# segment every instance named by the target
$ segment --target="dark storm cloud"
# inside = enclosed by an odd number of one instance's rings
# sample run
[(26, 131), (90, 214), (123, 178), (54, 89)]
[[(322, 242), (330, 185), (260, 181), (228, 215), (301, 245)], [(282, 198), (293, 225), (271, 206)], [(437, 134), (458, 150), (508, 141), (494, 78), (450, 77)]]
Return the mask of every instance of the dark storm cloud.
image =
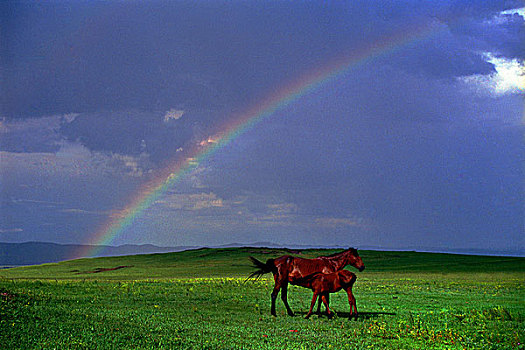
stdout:
[(174, 110), (181, 115), (174, 118), (167, 118), (171, 110), (162, 112), (152, 112), (133, 110), (126, 111), (87, 113), (81, 114), (71, 122), (62, 123), (59, 132), (67, 141), (78, 142), (92, 151), (122, 154), (135, 156), (147, 155), (152, 162), (157, 163), (177, 157), (178, 153), (182, 156), (186, 148), (191, 149), (204, 140), (208, 139), (213, 134), (224, 119), (224, 113), (204, 110)]
[(525, 42), (525, 21), (524, 17), (516, 13), (511, 13), (507, 14), (497, 14), (482, 21), (471, 18), (465, 19), (461, 25), (452, 27), (452, 33), (460, 39), (470, 51), (489, 52), (493, 52), (498, 56), (502, 56), (510, 59), (517, 58), (524, 59), (523, 43)]
[[(363, 48), (390, 42), (395, 48), (361, 61), (237, 135), (228, 144), (200, 160), (198, 165), (139, 215), (117, 243), (192, 244), (200, 245), (263, 240), (290, 243), (382, 245), (389, 248), (415, 244), (449, 247), (522, 247), (523, 198), (522, 95), (517, 88), (511, 93), (490, 91), (498, 63), (483, 54), (510, 59), (523, 57), (523, 17), (500, 12), (521, 6), (521, 2), (492, 1), (354, 1), (334, 3), (316, 2), (164, 2), (2, 2), (2, 75), (6, 83), (2, 95), (0, 213), (0, 239), (81, 242), (100, 229), (116, 212), (131, 205), (164, 163), (195, 156), (189, 151), (231, 123), (232, 117), (243, 113), (280, 88), (341, 57), (350, 57)], [(412, 32), (406, 28), (425, 28), (431, 32)]]
[(145, 152), (150, 153), (162, 158), (165, 153), (175, 155), (177, 149), (185, 145), (187, 141), (193, 138), (193, 132), (192, 125), (177, 121), (164, 122), (162, 113), (132, 111), (122, 112), (114, 112), (87, 113), (80, 116), (70, 123), (62, 125), (60, 132), (73, 142), (79, 142), (90, 150), (105, 152), (113, 152), (121, 154), (138, 155)]
[[(8, 88), (3, 95), (3, 113), (9, 117), (62, 113), (128, 109), (165, 110), (176, 104), (185, 108), (221, 108), (234, 105), (242, 106), (290, 78), (298, 76), (330, 59), (388, 34), (407, 24), (407, 18), (414, 22), (446, 21), (452, 19), (451, 27), (468, 20), (473, 22), (468, 30), (463, 30), (465, 37), (440, 37), (413, 47), (404, 57), (393, 58), (391, 64), (447, 76), (488, 73), (491, 69), (476, 53), (470, 52), (468, 43), (482, 31), (481, 22), (503, 10), (512, 7), (515, 3), (483, 2), (474, 1), (430, 3), (422, 2), (358, 2), (323, 4), (319, 3), (249, 2), (204, 2), (196, 3), (155, 1), (144, 3), (99, 2), (95, 3), (71, 2), (38, 3), (34, 2), (9, 2), (2, 4), (5, 22), (2, 56), (4, 77)], [(516, 18), (486, 40), (493, 45), (524, 36)], [(477, 46), (490, 49), (486, 43)], [(511, 38), (502, 40), (511, 33)], [(424, 66), (422, 61), (431, 63)]]

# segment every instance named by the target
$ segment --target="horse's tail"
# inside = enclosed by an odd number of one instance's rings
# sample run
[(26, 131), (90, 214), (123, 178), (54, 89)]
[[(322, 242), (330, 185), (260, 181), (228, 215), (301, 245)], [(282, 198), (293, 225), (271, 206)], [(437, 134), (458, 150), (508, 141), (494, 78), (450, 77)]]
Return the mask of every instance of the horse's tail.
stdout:
[(277, 270), (274, 263), (274, 259), (269, 259), (264, 263), (255, 258), (250, 256), (249, 258), (252, 262), (254, 268), (257, 268), (257, 270), (250, 274), (246, 280), (244, 281), (246, 281), (251, 278), (255, 277), (256, 280), (260, 278), (264, 274), (272, 272), (272, 273), (277, 271)]

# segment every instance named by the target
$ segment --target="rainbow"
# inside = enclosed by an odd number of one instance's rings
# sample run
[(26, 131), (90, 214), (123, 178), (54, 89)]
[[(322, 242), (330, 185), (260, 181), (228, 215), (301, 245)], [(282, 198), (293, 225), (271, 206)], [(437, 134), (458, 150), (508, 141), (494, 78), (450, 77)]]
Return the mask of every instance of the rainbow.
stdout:
[(402, 47), (419, 40), (427, 38), (440, 31), (441, 27), (431, 24), (423, 24), (414, 26), (369, 43), (360, 48), (329, 62), (321, 68), (312, 71), (298, 79), (282, 87), (240, 115), (229, 117), (230, 122), (222, 127), (220, 132), (211, 139), (192, 150), (186, 153), (186, 157), (182, 160), (178, 159), (162, 169), (156, 172), (156, 176), (142, 187), (129, 202), (125, 208), (110, 216), (109, 220), (85, 243), (90, 247), (77, 253), (75, 257), (89, 257), (99, 255), (103, 245), (110, 245), (128, 228), (132, 225), (138, 216), (155, 203), (158, 199), (202, 162), (224, 147), (232, 141), (259, 123), (300, 98), (330, 81), (375, 58), (386, 55)]

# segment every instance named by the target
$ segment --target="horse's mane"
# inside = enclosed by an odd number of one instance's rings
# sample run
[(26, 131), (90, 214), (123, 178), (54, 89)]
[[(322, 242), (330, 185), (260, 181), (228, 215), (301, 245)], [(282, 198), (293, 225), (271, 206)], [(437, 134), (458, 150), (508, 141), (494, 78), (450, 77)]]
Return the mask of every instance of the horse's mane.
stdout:
[(356, 249), (352, 247), (341, 252), (337, 252), (326, 256), (322, 256), (322, 257), (327, 258), (334, 257), (342, 254), (348, 251), (350, 251), (352, 254), (357, 255), (357, 249)]

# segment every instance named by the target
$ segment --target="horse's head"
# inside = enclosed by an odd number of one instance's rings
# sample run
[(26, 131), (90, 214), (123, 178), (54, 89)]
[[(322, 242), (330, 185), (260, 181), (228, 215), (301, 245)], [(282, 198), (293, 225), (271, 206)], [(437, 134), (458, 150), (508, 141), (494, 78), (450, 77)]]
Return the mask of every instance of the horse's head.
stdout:
[(357, 249), (353, 248), (349, 248), (346, 252), (347, 258), (348, 260), (350, 265), (354, 266), (356, 268), (361, 272), (365, 269), (365, 266), (362, 260), (357, 251)]

